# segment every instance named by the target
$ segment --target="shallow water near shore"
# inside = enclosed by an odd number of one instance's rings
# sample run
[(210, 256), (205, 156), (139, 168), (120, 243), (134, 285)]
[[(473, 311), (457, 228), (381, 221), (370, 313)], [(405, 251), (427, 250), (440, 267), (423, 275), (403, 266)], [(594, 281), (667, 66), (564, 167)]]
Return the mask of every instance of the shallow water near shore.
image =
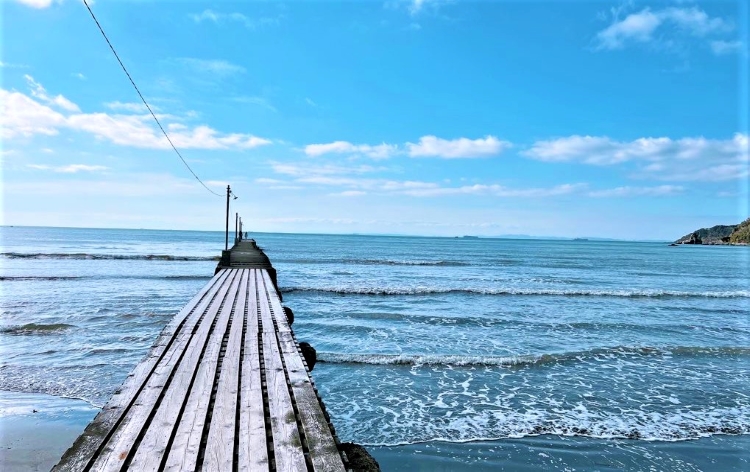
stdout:
[[(750, 247), (672, 247), (659, 243), (254, 234), (277, 270), (285, 304), (294, 310), (296, 336), (317, 348), (319, 363), (312, 373), (341, 439), (367, 445), (386, 470), (519, 470), (616, 470), (747, 470), (747, 440), (750, 436)], [(0, 257), (0, 391), (81, 398), (94, 407), (103, 405), (147, 351), (164, 325), (210, 279), (223, 243), (223, 233), (170, 231), (1, 228), (2, 250)], [(10, 420), (0, 414), (0, 431), (6, 431)], [(80, 432), (87, 421), (76, 415)]]

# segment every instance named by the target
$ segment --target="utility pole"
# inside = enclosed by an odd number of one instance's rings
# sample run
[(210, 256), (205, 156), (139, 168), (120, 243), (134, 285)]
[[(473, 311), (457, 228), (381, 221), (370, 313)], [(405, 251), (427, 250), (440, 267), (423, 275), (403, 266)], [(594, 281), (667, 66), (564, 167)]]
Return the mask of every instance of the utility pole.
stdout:
[(235, 220), (235, 242), (239, 241), (238, 240), (238, 222), (239, 216), (238, 218), (238, 214), (236, 211)]
[(227, 187), (226, 215), (225, 246), (225, 250), (228, 250), (228, 236), (229, 209), (230, 199), (231, 189), (229, 184)]

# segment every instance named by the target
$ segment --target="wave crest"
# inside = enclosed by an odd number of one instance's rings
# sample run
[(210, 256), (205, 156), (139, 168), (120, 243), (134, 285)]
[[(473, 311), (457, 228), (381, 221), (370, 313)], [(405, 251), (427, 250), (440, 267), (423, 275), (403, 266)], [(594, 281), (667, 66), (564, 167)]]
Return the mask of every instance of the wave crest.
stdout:
[(161, 254), (146, 254), (134, 255), (112, 254), (71, 253), (30, 253), (2, 252), (0, 257), (11, 259), (63, 259), (86, 260), (145, 260), (168, 261), (217, 261), (221, 258), (217, 256), (181, 256)]
[(461, 288), (432, 288), (428, 287), (382, 288), (354, 287), (281, 287), (282, 293), (309, 292), (331, 293), (345, 295), (378, 295), (382, 296), (397, 295), (409, 295), (466, 294), (500, 296), (556, 296), (579, 297), (612, 297), (635, 298), (750, 298), (750, 290), (737, 290), (693, 292), (666, 290), (636, 289), (610, 290), (595, 290), (536, 289), (514, 288), (481, 289)]
[(76, 327), (73, 325), (62, 323), (43, 324), (41, 323), (28, 323), (28, 324), (5, 327), (0, 329), (0, 333), (15, 335), (51, 334), (64, 331)]
[(366, 354), (330, 353), (324, 352), (318, 353), (317, 360), (322, 363), (344, 364), (391, 365), (417, 366), (424, 365), (479, 366), (521, 367), (601, 359), (611, 357), (626, 357), (673, 356), (686, 357), (709, 356), (741, 357), (750, 356), (750, 347), (697, 347), (693, 346), (649, 347), (618, 346), (571, 352), (534, 355), (504, 356), (435, 355), (401, 354)]

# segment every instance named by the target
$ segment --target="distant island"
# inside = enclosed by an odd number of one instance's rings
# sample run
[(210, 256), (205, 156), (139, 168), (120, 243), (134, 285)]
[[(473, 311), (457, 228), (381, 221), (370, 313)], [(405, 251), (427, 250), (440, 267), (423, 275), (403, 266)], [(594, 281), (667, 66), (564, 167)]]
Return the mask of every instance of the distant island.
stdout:
[(672, 245), (690, 244), (707, 245), (746, 245), (750, 244), (750, 218), (737, 225), (718, 225), (708, 228), (702, 228), (690, 233), (675, 241)]

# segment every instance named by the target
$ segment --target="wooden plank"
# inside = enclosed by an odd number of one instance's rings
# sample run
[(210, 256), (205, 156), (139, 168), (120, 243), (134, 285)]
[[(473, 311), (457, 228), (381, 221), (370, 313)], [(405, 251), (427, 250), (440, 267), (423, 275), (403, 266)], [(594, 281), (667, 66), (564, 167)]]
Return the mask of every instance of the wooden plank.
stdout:
[[(343, 462), (315, 391), (296, 344), (279, 299), (275, 290), (268, 290), (268, 298), (278, 329), (278, 338), (282, 354), (285, 362), (287, 375), (292, 387), (292, 391), (299, 413), (299, 417), (306, 440), (314, 470), (329, 471), (344, 471)], [(269, 287), (273, 286), (267, 271), (263, 271), (265, 284)]]
[[(139, 434), (147, 423), (165, 385), (175, 368), (181, 370), (185, 368), (185, 362), (179, 362), (185, 350), (187, 362), (193, 361), (197, 364), (197, 357), (206, 341), (213, 320), (223, 299), (228, 292), (230, 285), (227, 280), (234, 275), (229, 273), (216, 296), (208, 306), (202, 321), (197, 327), (197, 331), (189, 336), (182, 336), (175, 344), (175, 348), (168, 353), (156, 367), (154, 374), (149, 379), (144, 390), (139, 396), (119, 427), (114, 433), (105, 448), (105, 454), (100, 455), (94, 463), (94, 469), (104, 471), (119, 471), (132, 451)], [(164, 397), (169, 400), (170, 396)]]
[(290, 332), (279, 333), (279, 342), (286, 365), (287, 372), (299, 413), (299, 417), (305, 437), (314, 471), (345, 471), (343, 462), (325, 416), (299, 352), (295, 340)]
[[(262, 325), (263, 350), (269, 405), (269, 412), (273, 441), (273, 446), (276, 470), (293, 472), (306, 470), (306, 465), (293, 407), (287, 384), (286, 374), (283, 367), (267, 293), (274, 288), (263, 283), (261, 278), (258, 283), (259, 301)], [(267, 272), (261, 268), (261, 274)]]
[(214, 471), (231, 471), (234, 463), (234, 452), (237, 405), (241, 363), (240, 355), (242, 346), (242, 337), (245, 319), (245, 313), (247, 298), (249, 269), (241, 269), (242, 278), (239, 288), (235, 310), (228, 341), (219, 376), (215, 400), (215, 404), (209, 429), (203, 465), (203, 470)]
[(264, 281), (270, 301), (270, 305), (274, 314), (278, 329), (278, 332), (291, 332), (291, 328), (284, 314), (280, 299), (269, 274), (267, 270), (262, 270), (263, 277)]
[(258, 297), (256, 292), (259, 269), (251, 269), (249, 279), (248, 314), (241, 374), (242, 382), (240, 396), (240, 430), (238, 454), (238, 471), (268, 471), (269, 467), (265, 429), (264, 408), (261, 383), (261, 373), (259, 352)]
[[(140, 362), (128, 376), (120, 388), (64, 455), (53, 470), (57, 472), (80, 471), (84, 469), (105, 441), (109, 432), (121, 421), (135, 397), (152, 374), (156, 365), (169, 347), (174, 345), (173, 338), (188, 333), (204, 309), (216, 295), (227, 275), (224, 270), (214, 276), (185, 306), (165, 327), (145, 358)], [(193, 316), (186, 320), (192, 310)], [(180, 327), (184, 320), (186, 324)]]
[(192, 386), (187, 393), (189, 385), (184, 385), (180, 390), (182, 400), (187, 395), (187, 402), (175, 434), (171, 448), (168, 452), (165, 470), (179, 471), (196, 469), (202, 436), (216, 372), (218, 360), (224, 335), (229, 328), (228, 322), (237, 294), (240, 278), (240, 269), (231, 269), (235, 277), (227, 299), (219, 314), (216, 327), (207, 341), (204, 355), (199, 365), (198, 361), (200, 352), (190, 352), (189, 369), (192, 373), (197, 365), (197, 370)]

